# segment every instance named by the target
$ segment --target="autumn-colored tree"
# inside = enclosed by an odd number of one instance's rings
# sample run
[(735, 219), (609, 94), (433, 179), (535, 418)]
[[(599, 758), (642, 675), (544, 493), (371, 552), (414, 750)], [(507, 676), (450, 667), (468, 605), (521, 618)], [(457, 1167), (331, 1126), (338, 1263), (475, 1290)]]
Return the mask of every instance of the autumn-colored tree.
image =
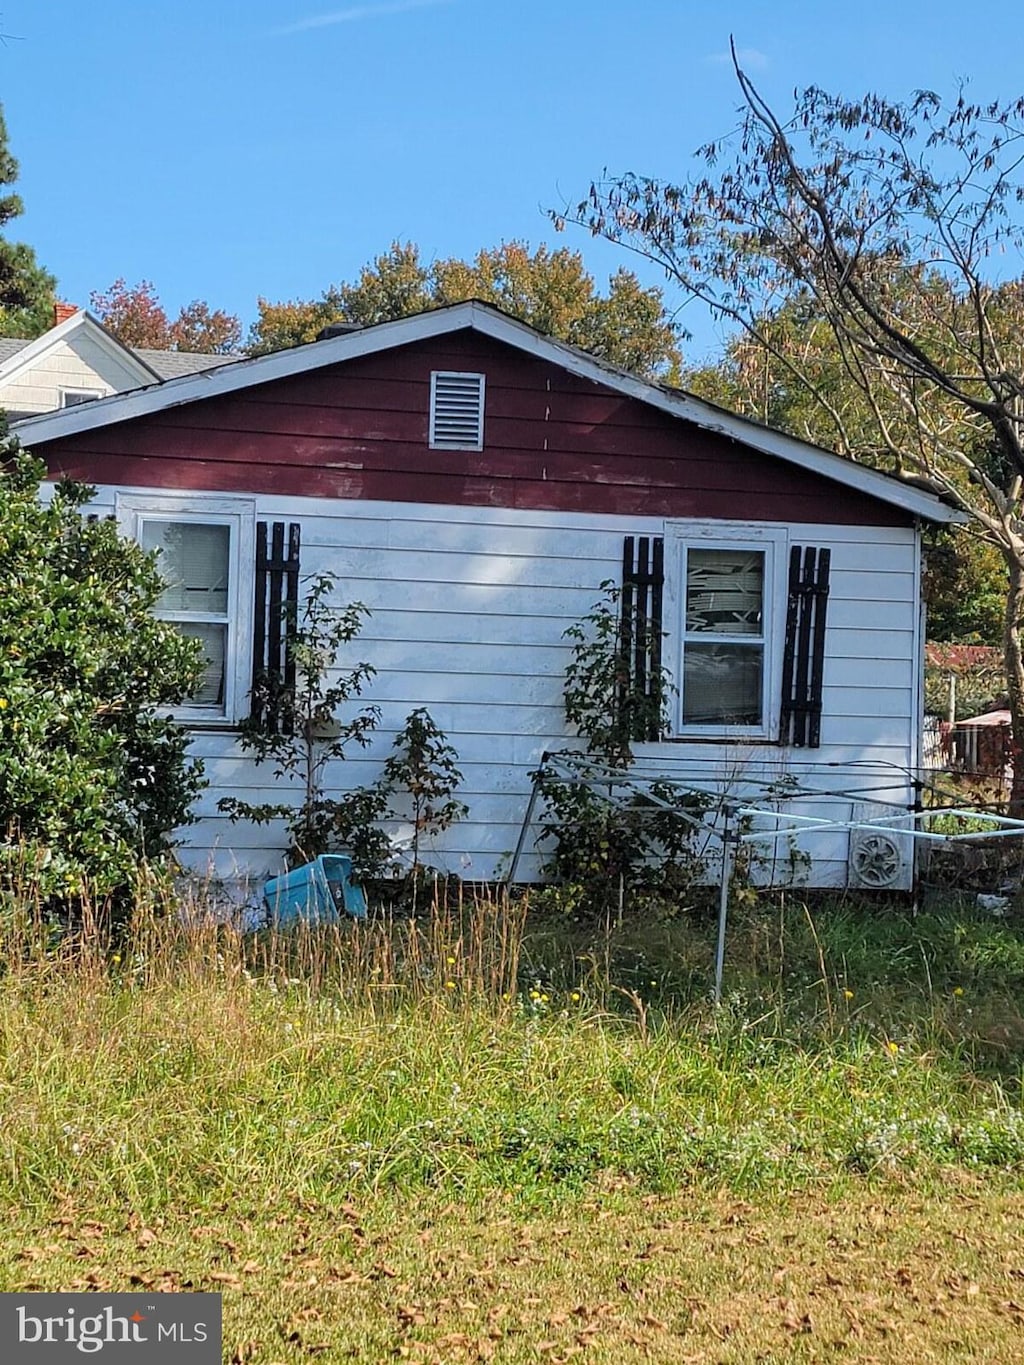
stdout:
[(177, 318), (170, 326), (171, 349), (188, 352), (210, 354), (229, 354), (240, 349), (242, 337), (241, 326), (238, 317), (223, 310), (212, 310), (206, 302), (196, 300), (182, 307)]
[(532, 252), (524, 242), (510, 242), (480, 253), (471, 261), (449, 258), (425, 265), (415, 244), (397, 242), (362, 270), (356, 283), (331, 286), (318, 300), (276, 303), (260, 298), (258, 319), (250, 334), (250, 351), (259, 354), (312, 341), (327, 324), (341, 320), (367, 326), (470, 299), (481, 299), (551, 336), (577, 346), (645, 377), (672, 379), (678, 374), (680, 331), (665, 312), (659, 289), (642, 287), (634, 274), (621, 269), (610, 279), (608, 295), (600, 296), (579, 252), (564, 248), (552, 250), (542, 245)]
[[(884, 401), (886, 427), (893, 436), (899, 430), (901, 446), (919, 439), (910, 412), (891, 395), (878, 394), (873, 405), (849, 372), (833, 331), (808, 298), (800, 295), (758, 323), (770, 347), (746, 333), (734, 334), (717, 360), (683, 371), (682, 387), (714, 403), (855, 459), (884, 468), (892, 468), (892, 456), (876, 434), (877, 406)], [(930, 640), (994, 645), (1001, 639), (1007, 588), (1006, 564), (995, 545), (976, 528), (941, 528), (929, 534), (925, 583)], [(935, 318), (932, 308), (922, 308), (919, 295), (907, 293), (900, 308), (906, 322), (916, 310), (914, 326), (918, 337), (932, 334)], [(1005, 329), (1024, 332), (1024, 311), (1005, 304), (999, 316)], [(998, 291), (1013, 296), (1019, 287), (1007, 284)], [(813, 388), (795, 377), (795, 370), (813, 381)], [(964, 428), (963, 439), (972, 440), (971, 429)], [(956, 409), (952, 409), (947, 420), (956, 421)], [(933, 345), (941, 347), (941, 337), (934, 336)]]
[(105, 293), (93, 292), (90, 296), (91, 308), (103, 325), (126, 346), (163, 350), (171, 349), (167, 315), (156, 295), (154, 286), (147, 280), (129, 288), (124, 278), (117, 278)]
[(342, 320), (342, 307), (333, 286), (318, 300), (303, 301), (297, 300), (274, 303), (261, 296), (257, 300), (258, 319), (250, 329), (248, 348), (250, 354), (266, 354), (315, 341), (322, 330), (331, 323)]
[[(455, 302), (453, 298), (438, 298), (432, 284), (432, 270), (420, 261), (418, 247), (411, 243), (403, 244), (394, 242), (389, 250), (361, 269), (358, 281), (354, 284), (342, 284), (333, 291), (340, 307), (339, 319), (365, 326), (389, 321), (423, 311), (444, 302)], [(332, 291), (328, 290), (324, 297), (330, 298)]]
[(238, 349), (241, 342), (241, 327), (238, 318), (221, 310), (211, 310), (208, 304), (197, 300), (183, 307), (173, 322), (169, 320), (152, 283), (144, 280), (133, 286), (128, 286), (124, 278), (118, 278), (105, 293), (95, 292), (90, 295), (91, 306), (100, 321), (127, 347), (163, 350), (175, 350), (209, 354), (227, 354)]
[[(53, 325), (56, 282), (55, 277), (41, 267), (36, 260), (34, 251), (28, 246), (0, 238), (0, 336), (34, 338)], [(21, 197), (5, 189), (18, 180), (18, 163), (9, 150), (6, 124), (0, 111), (0, 230), (24, 211)]]
[[(1016, 751), (1024, 752), (1024, 333), (1009, 323), (1024, 298), (1024, 286), (999, 279), (999, 265), (1024, 246), (1024, 98), (980, 105), (960, 95), (948, 106), (933, 92), (920, 92), (904, 105), (870, 94), (854, 102), (813, 87), (798, 95), (792, 115), (778, 116), (736, 64), (743, 105), (735, 136), (705, 148), (706, 174), (691, 184), (677, 184), (631, 174), (593, 185), (586, 201), (564, 215), (657, 261), (680, 286), (744, 332), (762, 351), (785, 364), (792, 381), (844, 431), (851, 457), (864, 452), (940, 494), (965, 514), (977, 535), (998, 549), (1008, 577), (1002, 639)], [(799, 348), (783, 353), (770, 325), (782, 307), (806, 304), (829, 332), (849, 381), (859, 389), (868, 426), (845, 422), (846, 413)], [(1024, 762), (1016, 763), (1011, 811), (1024, 815)]]

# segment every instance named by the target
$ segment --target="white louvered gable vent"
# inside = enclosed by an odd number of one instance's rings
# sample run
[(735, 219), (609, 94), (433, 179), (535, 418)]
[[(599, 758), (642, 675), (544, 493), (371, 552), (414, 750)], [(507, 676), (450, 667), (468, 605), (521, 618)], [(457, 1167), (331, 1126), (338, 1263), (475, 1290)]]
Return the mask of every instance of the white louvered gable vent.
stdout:
[(432, 372), (429, 444), (432, 448), (474, 450), (483, 450), (484, 397), (485, 376), (480, 373), (450, 372)]

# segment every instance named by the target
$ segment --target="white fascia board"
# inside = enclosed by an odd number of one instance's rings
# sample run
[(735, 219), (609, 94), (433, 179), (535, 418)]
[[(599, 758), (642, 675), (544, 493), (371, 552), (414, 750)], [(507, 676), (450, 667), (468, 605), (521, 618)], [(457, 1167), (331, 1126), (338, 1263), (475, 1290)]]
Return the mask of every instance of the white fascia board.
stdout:
[(67, 342), (79, 331), (85, 332), (113, 361), (129, 369), (136, 377), (140, 385), (160, 382), (158, 375), (86, 311), (80, 310), (41, 335), (19, 351), (0, 367), (0, 383), (9, 384), (34, 367), (60, 344)]
[(938, 523), (961, 523), (968, 519), (932, 494), (790, 436), (736, 416), (684, 393), (674, 394), (603, 363), (546, 336), (482, 303), (469, 301), (266, 355), (228, 364), (126, 394), (117, 394), (82, 405), (21, 420), (14, 427), (23, 445), (54, 440), (205, 399), (235, 393), (240, 390), (471, 327), (496, 340), (702, 428), (856, 490), (913, 515)]

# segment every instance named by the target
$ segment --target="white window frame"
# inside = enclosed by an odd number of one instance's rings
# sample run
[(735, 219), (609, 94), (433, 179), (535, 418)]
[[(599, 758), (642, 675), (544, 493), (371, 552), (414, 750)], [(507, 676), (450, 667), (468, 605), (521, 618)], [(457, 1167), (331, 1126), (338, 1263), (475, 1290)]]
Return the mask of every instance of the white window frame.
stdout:
[[(59, 391), (60, 405), (61, 409), (78, 406), (82, 403), (99, 399), (106, 396), (106, 390), (81, 387), (61, 387)], [(73, 396), (79, 401), (69, 405), (67, 401), (68, 396)]]
[[(671, 703), (671, 737), (717, 739), (732, 741), (772, 741), (779, 737), (781, 709), (781, 670), (788, 584), (787, 573), (789, 532), (786, 526), (720, 522), (666, 522), (666, 575), (663, 617), (666, 632), (665, 649), (670, 675), (676, 684)], [(683, 724), (684, 654), (688, 636), (691, 643), (697, 642), (685, 629), (687, 552), (691, 549), (737, 551), (750, 550), (764, 554), (761, 725)], [(702, 633), (705, 643), (715, 643), (715, 633)], [(740, 641), (740, 635), (722, 639), (722, 644)], [(762, 643), (749, 636), (746, 643)]]
[[(144, 524), (151, 520), (227, 526), (229, 530), (229, 575), (225, 656), (224, 698), (222, 706), (183, 705), (170, 709), (173, 717), (192, 726), (234, 724), (242, 719), (247, 710), (251, 682), (255, 551), (255, 501), (251, 499), (156, 493), (152, 494), (118, 494), (116, 516), (121, 532), (141, 543)], [(205, 613), (159, 613), (161, 618), (170, 621), (207, 620)]]
[[(480, 372), (432, 371), (431, 376), (429, 421), (428, 435), (429, 447), (435, 449), (482, 451), (484, 447), (484, 428), (486, 393), (486, 376)], [(457, 441), (438, 439), (435, 433), (437, 382), (444, 379), (472, 379), (478, 381), (479, 407), (476, 437), (474, 441)]]

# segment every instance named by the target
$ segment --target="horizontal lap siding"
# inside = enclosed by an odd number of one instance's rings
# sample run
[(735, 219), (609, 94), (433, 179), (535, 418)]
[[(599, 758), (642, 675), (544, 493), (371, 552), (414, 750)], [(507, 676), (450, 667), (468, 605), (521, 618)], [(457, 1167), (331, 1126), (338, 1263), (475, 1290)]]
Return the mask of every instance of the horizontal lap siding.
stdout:
[[(425, 852), (428, 859), (454, 873), (488, 878), (508, 864), (529, 799), (531, 774), (545, 751), (568, 746), (562, 711), (562, 682), (571, 650), (562, 633), (598, 600), (601, 582), (619, 574), (623, 534), (659, 534), (661, 519), (417, 508), (403, 504), (361, 503), (350, 508), (288, 497), (258, 504), (259, 517), (301, 522), (304, 575), (332, 567), (342, 573), (337, 601), (364, 601), (373, 611), (345, 658), (349, 664), (365, 659), (377, 669), (363, 700), (381, 706), (382, 722), (367, 748), (331, 768), (327, 779), (334, 792), (374, 782), (409, 711), (424, 704), (455, 747), (464, 780), (460, 793), (472, 812)], [(832, 548), (832, 608), (859, 602), (858, 611), (837, 610), (828, 627), (821, 750), (786, 751), (773, 746), (665, 743), (637, 746), (645, 764), (702, 784), (740, 789), (745, 781), (772, 782), (789, 771), (814, 772), (817, 786), (851, 784), (849, 772), (838, 778), (825, 764), (878, 763), (856, 779), (864, 787), (890, 784), (893, 773), (913, 762), (910, 713), (914, 696), (914, 539), (911, 530), (854, 528), (832, 524), (801, 527), (796, 540)], [(247, 869), (257, 878), (277, 865), (281, 833), (232, 824), (216, 812), (217, 798), (228, 793), (258, 802), (277, 798), (269, 765), (259, 769), (239, 750), (232, 734), (213, 731), (197, 735), (193, 750), (204, 759), (213, 788), (201, 799), (201, 822), (186, 833), (192, 863), (228, 876)], [(813, 884), (841, 884), (846, 835), (814, 835), (798, 841), (815, 858)], [(540, 864), (531, 836), (520, 876), (537, 876)]]
[[(832, 571), (820, 762), (885, 762), (903, 767), (914, 761), (916, 551), (913, 532), (904, 513), (480, 336), (468, 333), (390, 351), (40, 447), (52, 470), (105, 486), (101, 506), (113, 506), (113, 486), (256, 494), (260, 518), (301, 523), (303, 575), (329, 570), (339, 575), (338, 601), (363, 601), (373, 612), (347, 658), (371, 662), (378, 671), (364, 697), (382, 708), (382, 725), (369, 747), (329, 774), (335, 791), (374, 781), (409, 710), (426, 704), (457, 750), (471, 817), (453, 827), (429, 856), (452, 872), (489, 877), (514, 847), (529, 796), (530, 773), (546, 750), (566, 746), (561, 689), (569, 651), (563, 632), (591, 608), (605, 581), (621, 573), (622, 535), (660, 535), (666, 519), (711, 518), (790, 525), (792, 543), (831, 547)], [(185, 834), (193, 863), (229, 876), (248, 869), (258, 877), (279, 861), (281, 833), (232, 824), (215, 812), (220, 794), (267, 800), (274, 788), (227, 732), (207, 731), (194, 740), (214, 786), (201, 803), (202, 820)], [(483, 371), (488, 379), (484, 451), (436, 451), (426, 445), (431, 370)], [(641, 747), (668, 771), (700, 777), (780, 774), (792, 756), (776, 748), (668, 743)], [(830, 883), (845, 854), (818, 836), (815, 882)], [(520, 872), (535, 876), (539, 861), (531, 848)]]
[(916, 761), (917, 639), (916, 547), (909, 537), (903, 546), (877, 545), (870, 531), (859, 540), (850, 538), (834, 544), (832, 551), (822, 718), (822, 744), (875, 746), (887, 744), (903, 750), (908, 758), (896, 761), (912, 766)]
[[(207, 399), (42, 447), (54, 473), (112, 484), (434, 504), (683, 517), (718, 517), (902, 526), (906, 514), (783, 461), (771, 459), (716, 433), (706, 431), (474, 333), (464, 333), (368, 356), (224, 397)], [(481, 371), (487, 376), (484, 449), (478, 453), (428, 449), (429, 373), (442, 369)]]

